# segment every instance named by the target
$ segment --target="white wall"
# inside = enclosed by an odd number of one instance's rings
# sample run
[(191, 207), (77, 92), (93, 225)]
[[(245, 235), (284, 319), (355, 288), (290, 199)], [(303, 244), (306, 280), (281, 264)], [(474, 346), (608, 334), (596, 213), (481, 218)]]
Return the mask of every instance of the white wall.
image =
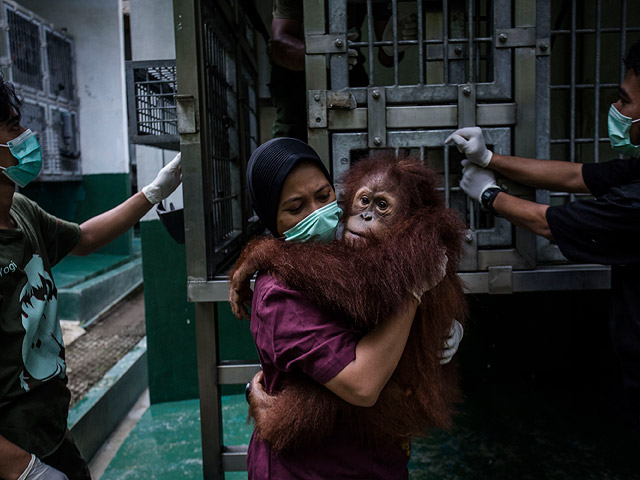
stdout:
[(130, 0), (130, 23), (132, 56), (132, 60), (152, 60), (175, 59), (175, 44), (173, 10), (173, 0)]
[[(175, 59), (175, 45), (173, 7), (173, 0), (130, 0), (130, 23), (132, 60), (156, 60)], [(160, 168), (171, 160), (177, 152), (141, 145), (135, 145), (135, 151), (138, 185), (141, 188), (152, 181)], [(175, 208), (181, 208), (183, 204), (182, 197), (182, 188), (180, 187), (165, 202), (166, 209), (171, 202)], [(155, 209), (152, 209), (141, 221), (146, 221), (156, 219)]]
[(53, 24), (59, 30), (65, 27), (75, 41), (77, 94), (79, 99), (80, 134), (83, 174), (124, 173), (129, 172), (129, 159), (124, 61), (124, 38), (121, 0), (19, 0), (20, 4)]

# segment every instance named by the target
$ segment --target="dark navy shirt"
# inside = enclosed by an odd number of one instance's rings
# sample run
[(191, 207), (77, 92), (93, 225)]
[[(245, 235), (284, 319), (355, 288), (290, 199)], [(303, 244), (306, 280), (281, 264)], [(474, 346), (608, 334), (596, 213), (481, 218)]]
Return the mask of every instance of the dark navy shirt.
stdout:
[(590, 200), (578, 201), (566, 205), (548, 208), (546, 215), (553, 238), (564, 255), (571, 261), (611, 265), (612, 310), (610, 324), (612, 342), (622, 370), (622, 380), (635, 417), (632, 421), (640, 428), (640, 407), (640, 159), (625, 159), (596, 164), (585, 164), (582, 171), (585, 184), (595, 198)]

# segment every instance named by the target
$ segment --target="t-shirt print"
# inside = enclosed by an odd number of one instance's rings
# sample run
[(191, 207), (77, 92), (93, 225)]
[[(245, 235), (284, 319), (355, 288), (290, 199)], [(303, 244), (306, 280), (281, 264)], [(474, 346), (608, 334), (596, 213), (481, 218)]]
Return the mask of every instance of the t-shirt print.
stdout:
[(26, 391), (30, 391), (30, 381), (35, 380), (44, 381), (59, 375), (64, 377), (66, 369), (61, 327), (57, 317), (58, 300), (56, 287), (50, 274), (46, 270), (41, 256), (34, 254), (24, 269), (27, 276), (27, 281), (20, 294), (21, 320), (26, 333), (23, 340), (22, 353), (24, 368), (20, 376), (21, 387)]

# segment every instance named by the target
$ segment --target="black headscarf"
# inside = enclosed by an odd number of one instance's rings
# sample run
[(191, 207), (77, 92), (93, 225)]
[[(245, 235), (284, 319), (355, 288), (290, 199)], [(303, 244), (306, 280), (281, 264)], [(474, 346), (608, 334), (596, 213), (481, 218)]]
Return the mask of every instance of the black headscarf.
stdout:
[(249, 195), (254, 209), (257, 214), (274, 236), (278, 236), (277, 225), (277, 212), (283, 185), (288, 174), (297, 163), (302, 160), (309, 160), (316, 164), (332, 185), (329, 173), (316, 152), (307, 144), (295, 138), (282, 137), (273, 139), (259, 146), (250, 157), (247, 168), (247, 183)]

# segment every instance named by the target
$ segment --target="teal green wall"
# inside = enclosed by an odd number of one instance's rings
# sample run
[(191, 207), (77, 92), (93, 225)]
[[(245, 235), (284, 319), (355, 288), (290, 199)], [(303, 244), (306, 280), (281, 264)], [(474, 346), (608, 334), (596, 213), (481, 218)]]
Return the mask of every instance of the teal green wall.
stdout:
[(147, 351), (150, 397), (152, 403), (198, 398), (195, 328), (195, 308), (187, 302), (185, 247), (174, 242), (158, 220), (140, 222), (140, 228), (142, 244), (147, 342)]
[[(149, 385), (151, 402), (156, 403), (198, 398), (196, 338), (194, 305), (187, 302), (185, 246), (176, 243), (157, 220), (141, 222), (141, 228), (148, 356)], [(257, 361), (257, 355), (249, 329), (249, 322), (241, 322), (233, 317), (227, 302), (219, 305), (219, 353), (221, 359)], [(224, 393), (241, 392), (244, 386), (225, 387)]]
[[(79, 205), (75, 220), (80, 223), (106, 211), (120, 204), (131, 196), (130, 178), (128, 173), (120, 174), (107, 174), (87, 175), (83, 176), (83, 187), (85, 194), (85, 200)], [(133, 231), (129, 231), (108, 245), (99, 250), (99, 253), (125, 255), (131, 254), (132, 250)]]
[[(38, 203), (44, 210), (62, 219), (81, 223), (118, 205), (131, 196), (130, 179), (128, 172), (117, 174), (106, 174), (84, 175), (82, 181), (76, 182), (35, 182), (20, 191)], [(128, 255), (132, 253), (132, 230), (101, 249), (99, 253), (107, 254)]]

